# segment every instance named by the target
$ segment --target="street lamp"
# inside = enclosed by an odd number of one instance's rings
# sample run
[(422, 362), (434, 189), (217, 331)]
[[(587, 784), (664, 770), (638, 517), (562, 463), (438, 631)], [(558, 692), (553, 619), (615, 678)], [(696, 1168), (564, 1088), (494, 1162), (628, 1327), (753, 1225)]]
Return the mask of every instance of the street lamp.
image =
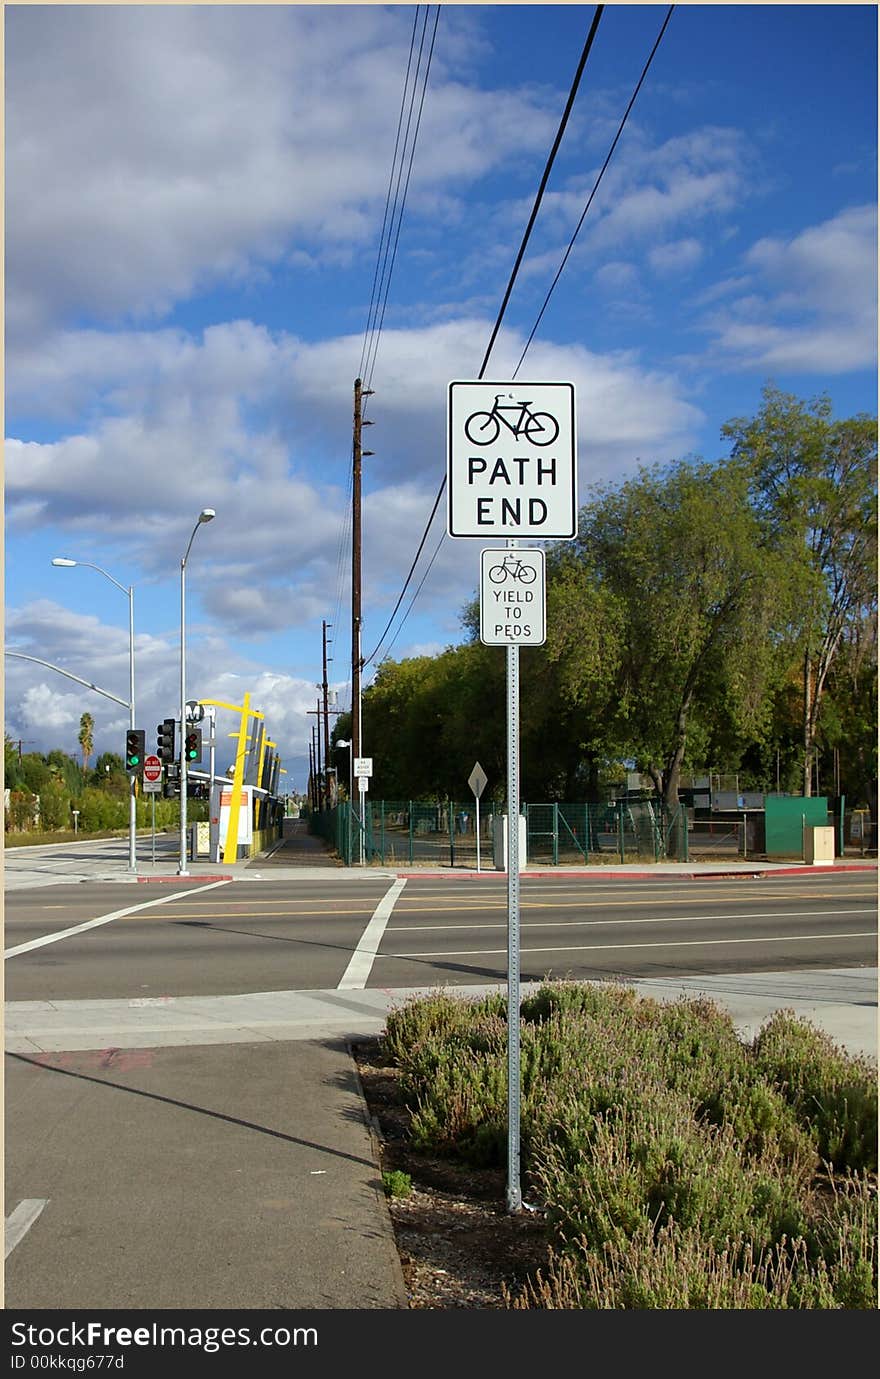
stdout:
[[(130, 681), (129, 714), (129, 727), (135, 729), (135, 684), (133, 587), (126, 588), (104, 569), (93, 563), (64, 558), (53, 558), (51, 564), (56, 567), (70, 568), (81, 566), (93, 569), (100, 573), (125, 594), (129, 601), (129, 677)], [(137, 872), (136, 847), (136, 776), (131, 776), (129, 786), (129, 856), (128, 871)]]
[(186, 699), (185, 676), (185, 574), (186, 564), (195, 535), (201, 525), (211, 521), (215, 516), (215, 510), (207, 508), (201, 511), (189, 539), (188, 545), (180, 563), (181, 628), (180, 635), (180, 759), (179, 772), (180, 794), (180, 829), (178, 874), (184, 876), (189, 875), (186, 865), (187, 860), (186, 843), (187, 799), (186, 748)]

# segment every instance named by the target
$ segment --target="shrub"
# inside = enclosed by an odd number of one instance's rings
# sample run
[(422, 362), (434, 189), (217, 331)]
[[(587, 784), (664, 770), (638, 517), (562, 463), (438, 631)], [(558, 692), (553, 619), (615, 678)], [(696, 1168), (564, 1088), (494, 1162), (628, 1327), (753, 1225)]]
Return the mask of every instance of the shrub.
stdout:
[[(549, 982), (521, 1003), (521, 1160), (533, 1200), (542, 1201), (554, 1247), (548, 1269), (509, 1307), (829, 1309), (877, 1307), (876, 1076), (867, 1060), (850, 1058), (814, 1029), (784, 1013), (768, 1023), (750, 1047), (740, 1042), (728, 1015), (706, 1000), (661, 1003), (639, 1000), (628, 987)], [(505, 1164), (507, 1136), (507, 1019), (503, 995), (468, 1002), (439, 991), (426, 999), (414, 999), (388, 1017), (384, 1051), (400, 1067), (416, 1147), (477, 1164)]]
[(382, 1173), (383, 1189), (387, 1198), (404, 1198), (411, 1192), (412, 1186), (411, 1175), (399, 1170), (391, 1170)]
[(815, 1140), (819, 1156), (838, 1170), (877, 1172), (878, 1104), (876, 1068), (865, 1058), (854, 1058), (838, 1047), (828, 1035), (786, 1011), (776, 1012), (764, 1025), (753, 1042), (752, 1055), (756, 1068), (793, 1108), (800, 1121)]

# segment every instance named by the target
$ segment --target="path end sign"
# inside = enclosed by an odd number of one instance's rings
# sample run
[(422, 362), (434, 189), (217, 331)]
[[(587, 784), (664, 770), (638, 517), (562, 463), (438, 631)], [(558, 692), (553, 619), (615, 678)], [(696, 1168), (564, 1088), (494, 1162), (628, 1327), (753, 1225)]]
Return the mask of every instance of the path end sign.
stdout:
[(489, 780), (479, 762), (476, 762), (471, 774), (468, 779), (468, 785), (477, 800), (479, 800)]
[(456, 381), (449, 383), (447, 424), (448, 458), (447, 533), (452, 537), (506, 537), (510, 539), (569, 539), (577, 535), (575, 393), (573, 383)]
[(542, 549), (517, 547), (513, 549), (488, 549), (481, 551), (480, 572), (480, 641), (486, 645), (542, 646), (546, 639), (546, 601), (545, 554)]

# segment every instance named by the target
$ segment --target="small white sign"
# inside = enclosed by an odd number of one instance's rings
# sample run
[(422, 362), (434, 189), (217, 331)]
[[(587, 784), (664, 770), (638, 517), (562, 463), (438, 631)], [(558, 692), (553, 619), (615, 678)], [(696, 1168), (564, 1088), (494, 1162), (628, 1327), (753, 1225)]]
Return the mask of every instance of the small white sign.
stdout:
[(541, 548), (484, 549), (481, 554), (480, 607), (480, 641), (486, 645), (542, 646), (546, 638), (545, 554)]
[(157, 794), (161, 793), (163, 787), (161, 779), (152, 779), (144, 775), (142, 786), (144, 794), (150, 793)]
[(457, 381), (449, 383), (448, 426), (448, 485), (447, 532), (452, 537), (505, 537), (529, 539), (566, 539), (577, 535), (575, 394), (573, 383)]
[(369, 781), (368, 777), (364, 776), (358, 776), (358, 785), (360, 793), (366, 793), (368, 789)]
[(354, 774), (359, 777), (371, 777), (373, 768), (372, 763), (372, 758), (356, 758), (354, 761)]
[(471, 774), (468, 779), (468, 784), (475, 797), (479, 800), (483, 792), (488, 781), (486, 774), (479, 762), (476, 762)]

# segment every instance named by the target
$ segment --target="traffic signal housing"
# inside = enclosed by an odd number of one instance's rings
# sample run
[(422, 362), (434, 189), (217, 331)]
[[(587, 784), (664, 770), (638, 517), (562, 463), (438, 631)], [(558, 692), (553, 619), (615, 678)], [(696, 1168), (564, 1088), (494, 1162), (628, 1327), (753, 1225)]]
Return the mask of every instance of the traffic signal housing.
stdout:
[(143, 770), (145, 753), (145, 734), (143, 730), (131, 729), (126, 732), (126, 752), (125, 757), (126, 771), (130, 773), (142, 774)]
[(157, 754), (163, 762), (172, 762), (175, 757), (175, 720), (167, 717), (157, 728)]
[(201, 760), (202, 752), (202, 729), (191, 728), (185, 735), (184, 752), (185, 759), (187, 763), (193, 763)]

